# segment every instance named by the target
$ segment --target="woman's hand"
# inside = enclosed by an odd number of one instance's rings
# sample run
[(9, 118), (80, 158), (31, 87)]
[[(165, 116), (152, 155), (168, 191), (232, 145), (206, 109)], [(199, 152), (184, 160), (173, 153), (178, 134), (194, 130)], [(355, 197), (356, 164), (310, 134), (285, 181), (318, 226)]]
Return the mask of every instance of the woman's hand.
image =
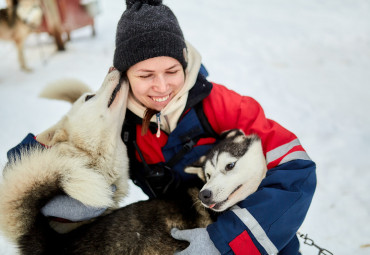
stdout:
[(193, 254), (212, 255), (217, 255), (221, 253), (219, 252), (210, 238), (208, 233), (205, 228), (199, 228), (183, 230), (180, 230), (176, 228), (172, 228), (171, 233), (172, 237), (178, 240), (188, 241), (190, 244), (185, 250), (181, 251), (176, 251), (175, 254), (178, 255), (189, 255)]

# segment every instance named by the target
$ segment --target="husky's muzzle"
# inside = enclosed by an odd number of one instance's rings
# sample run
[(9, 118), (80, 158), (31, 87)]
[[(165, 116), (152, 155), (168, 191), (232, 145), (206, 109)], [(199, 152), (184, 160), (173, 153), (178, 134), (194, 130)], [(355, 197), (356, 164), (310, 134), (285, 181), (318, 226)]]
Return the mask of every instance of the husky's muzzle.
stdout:
[(202, 203), (211, 209), (216, 210), (218, 210), (222, 205), (226, 203), (231, 196), (232, 195), (244, 185), (238, 185), (229, 195), (225, 200), (219, 202), (215, 202), (214, 200), (213, 193), (210, 189), (201, 190), (198, 196)]

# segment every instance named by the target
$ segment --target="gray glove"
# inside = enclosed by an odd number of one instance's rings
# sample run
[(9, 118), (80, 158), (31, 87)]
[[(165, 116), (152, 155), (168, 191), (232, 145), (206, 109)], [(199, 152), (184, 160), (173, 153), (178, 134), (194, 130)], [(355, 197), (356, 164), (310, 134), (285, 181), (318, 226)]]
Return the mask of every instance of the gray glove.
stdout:
[(183, 230), (180, 230), (176, 228), (172, 228), (171, 233), (172, 237), (178, 240), (188, 241), (190, 244), (185, 250), (174, 253), (177, 255), (192, 255), (192, 254), (196, 255), (200, 254), (205, 255), (218, 255), (221, 253), (217, 249), (214, 244), (210, 238), (208, 233), (205, 228), (199, 228)]
[(75, 199), (69, 196), (65, 195), (59, 195), (51, 199), (43, 208), (42, 206), (41, 212), (44, 216), (49, 217), (53, 217), (62, 218), (74, 222), (83, 221), (100, 216), (107, 208), (99, 208), (87, 206)]
[[(88, 206), (85, 205), (79, 201), (67, 195), (57, 195), (48, 202), (45, 206), (41, 208), (41, 212), (44, 216), (49, 217), (55, 217), (65, 219), (74, 222), (85, 221), (99, 216), (105, 212), (107, 208), (100, 208)], [(117, 188), (114, 184), (111, 187), (112, 191), (115, 192)]]

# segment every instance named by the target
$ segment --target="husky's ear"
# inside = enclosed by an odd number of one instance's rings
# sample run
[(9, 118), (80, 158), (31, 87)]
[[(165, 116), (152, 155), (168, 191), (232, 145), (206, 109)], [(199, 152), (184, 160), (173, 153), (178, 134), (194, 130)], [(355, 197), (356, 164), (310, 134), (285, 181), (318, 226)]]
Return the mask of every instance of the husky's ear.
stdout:
[(186, 173), (193, 174), (197, 174), (199, 178), (205, 182), (206, 180), (204, 175), (203, 166), (206, 159), (206, 156), (202, 156), (196, 161), (192, 164), (184, 168), (184, 170)]
[(225, 131), (222, 133), (221, 134), (220, 138), (223, 139), (229, 138), (241, 135), (245, 135), (243, 131), (240, 129), (233, 129)]
[(37, 141), (47, 146), (52, 146), (58, 143), (62, 142), (67, 141), (68, 137), (68, 133), (66, 131), (60, 124), (61, 123), (58, 123), (55, 125), (43, 132), (38, 135), (37, 136)]

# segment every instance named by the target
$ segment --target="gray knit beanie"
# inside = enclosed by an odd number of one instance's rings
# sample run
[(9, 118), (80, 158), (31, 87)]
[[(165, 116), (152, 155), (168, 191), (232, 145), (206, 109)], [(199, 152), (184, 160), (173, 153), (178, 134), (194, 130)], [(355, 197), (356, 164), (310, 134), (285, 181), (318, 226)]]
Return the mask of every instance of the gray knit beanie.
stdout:
[(130, 67), (139, 62), (151, 58), (161, 56), (168, 56), (177, 59), (185, 69), (187, 65), (187, 53), (186, 46), (182, 31), (176, 18), (170, 8), (162, 4), (162, 0), (126, 0), (127, 9), (123, 13), (118, 23), (116, 35), (116, 46), (113, 64), (115, 68), (122, 72), (126, 72)]

